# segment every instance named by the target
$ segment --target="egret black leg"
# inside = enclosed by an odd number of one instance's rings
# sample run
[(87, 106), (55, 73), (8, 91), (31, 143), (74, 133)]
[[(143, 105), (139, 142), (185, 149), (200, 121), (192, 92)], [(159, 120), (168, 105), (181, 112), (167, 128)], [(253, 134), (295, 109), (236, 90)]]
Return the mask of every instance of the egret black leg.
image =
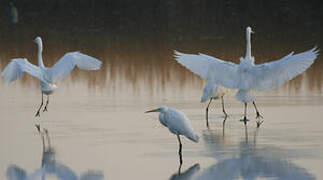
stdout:
[(209, 127), (208, 116), (209, 107), (212, 100), (212, 98), (210, 98), (210, 100), (207, 106), (206, 111), (206, 126)]
[(40, 112), (41, 108), (43, 105), (43, 94), (42, 92), (41, 100), (41, 104), (35, 116), (35, 117), (40, 116)]
[(178, 170), (178, 175), (181, 175), (181, 170), (182, 164), (180, 164)]
[(223, 126), (225, 126), (225, 121), (226, 123), (227, 116), (225, 116), (223, 122)]
[(226, 119), (228, 115), (227, 114), (224, 107), (224, 100), (223, 96), (221, 97), (222, 101), (222, 106), (223, 112), (225, 116), (225, 120)]
[(256, 117), (257, 119), (262, 118), (263, 118), (262, 114), (261, 116), (258, 110), (254, 101), (253, 100), (253, 104), (255, 108), (256, 112)]
[(179, 155), (180, 164), (181, 166), (183, 162), (182, 157), (182, 144), (180, 138), (180, 137), (178, 134), (177, 136), (179, 143), (179, 153), (178, 151)]
[(262, 114), (261, 116), (258, 110), (254, 101), (253, 100), (253, 104), (255, 108), (256, 112), (256, 119), (259, 119), (256, 121), (257, 127), (258, 129), (260, 126), (264, 121), (264, 120), (260, 120), (260, 117), (262, 119), (263, 118)]
[(223, 138), (225, 135), (225, 124), (227, 117), (225, 117), (223, 121)]
[(247, 103), (244, 103), (245, 105), (244, 118), (243, 120), (246, 127), (247, 123)]
[(46, 104), (43, 110), (43, 112), (47, 111), (47, 107), (49, 103), (49, 95), (47, 95), (47, 99)]

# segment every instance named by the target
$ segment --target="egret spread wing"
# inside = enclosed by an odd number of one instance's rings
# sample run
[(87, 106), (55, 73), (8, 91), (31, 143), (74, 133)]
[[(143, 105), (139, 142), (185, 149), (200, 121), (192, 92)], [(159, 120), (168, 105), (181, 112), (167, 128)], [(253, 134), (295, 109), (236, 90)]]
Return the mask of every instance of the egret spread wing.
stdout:
[(203, 54), (197, 54), (199, 55), (191, 54), (187, 54), (181, 53), (177, 51), (174, 51), (174, 56), (177, 62), (179, 63), (194, 73), (200, 76), (202, 79), (209, 80), (217, 84), (219, 84), (225, 87), (230, 88), (237, 88), (237, 84), (236, 81), (238, 76), (237, 69), (238, 65), (230, 62), (220, 60), (220, 59), (210, 56)]
[(2, 73), (2, 75), (7, 82), (11, 82), (16, 80), (17, 79), (25, 73), (25, 72), (39, 79), (43, 78), (42, 77), (40, 68), (30, 63), (27, 59), (23, 58), (15, 58), (17, 59), (13, 59), (5, 68)]
[(54, 82), (60, 80), (72, 71), (75, 66), (83, 70), (98, 70), (101, 66), (102, 62), (101, 61), (97, 59), (81, 53), (79, 52), (69, 52), (64, 55), (55, 65), (48, 69), (48, 75), (49, 81)]
[(318, 54), (318, 49), (317, 51), (316, 47), (312, 49), (298, 54), (293, 55), (292, 53), (284, 57), (279, 60), (259, 65), (257, 65), (252, 69), (252, 73), (254, 78), (253, 83), (253, 89), (264, 91), (273, 89), (278, 87), (287, 81), (290, 80), (303, 72), (312, 65)]

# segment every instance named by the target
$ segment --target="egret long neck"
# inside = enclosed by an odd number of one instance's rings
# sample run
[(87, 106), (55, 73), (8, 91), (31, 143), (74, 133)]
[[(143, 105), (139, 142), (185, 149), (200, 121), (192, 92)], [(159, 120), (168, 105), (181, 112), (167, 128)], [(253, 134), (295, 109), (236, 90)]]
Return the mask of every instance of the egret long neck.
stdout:
[(39, 67), (44, 67), (42, 56), (42, 51), (43, 49), (41, 41), (39, 44), (38, 42), (38, 63)]
[(246, 54), (245, 58), (251, 59), (251, 34), (248, 30), (246, 33), (246, 42), (247, 40), (246, 49)]

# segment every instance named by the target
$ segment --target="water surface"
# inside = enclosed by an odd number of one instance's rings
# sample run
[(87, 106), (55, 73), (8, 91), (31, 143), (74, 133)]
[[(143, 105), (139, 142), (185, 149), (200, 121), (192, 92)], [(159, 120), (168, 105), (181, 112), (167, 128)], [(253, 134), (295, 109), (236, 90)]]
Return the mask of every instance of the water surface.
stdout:
[[(227, 111), (229, 115), (224, 126), (219, 101), (211, 106), (210, 128), (205, 128), (204, 104), (199, 103), (203, 81), (176, 63), (172, 57), (172, 48), (188, 53), (202, 52), (235, 62), (244, 54), (243, 41), (226, 42), (227, 36), (222, 40), (207, 41), (203, 40), (185, 45), (181, 43), (169, 44), (134, 41), (130, 42), (117, 41), (107, 42), (99, 38), (94, 39), (87, 37), (74, 41), (69, 38), (64, 39), (57, 36), (44, 36), (44, 57), (46, 65), (51, 65), (66, 52), (78, 50), (103, 60), (102, 70), (95, 72), (84, 72), (77, 70), (58, 84), (58, 89), (50, 98), (49, 111), (41, 114), (40, 118), (34, 118), (41, 96), (37, 80), (25, 75), (19, 80), (9, 85), (0, 80), (0, 115), (0, 179), (16, 176), (38, 176), (46, 171), (48, 178), (84, 179), (166, 179), (323, 179), (320, 165), (323, 159), (323, 129), (321, 123), (321, 111), (323, 104), (321, 79), (322, 75), (321, 66), (322, 62), (320, 57), (308, 71), (276, 90), (257, 94), (257, 103), (265, 121), (261, 128), (256, 129), (254, 109), (250, 106), (247, 113), (251, 120), (246, 130), (240, 121), (243, 111), (243, 105), (235, 100), (233, 91), (225, 97)], [(159, 123), (157, 114), (144, 114), (144, 111), (154, 108), (160, 105), (166, 105), (177, 108), (186, 113), (200, 137), (201, 141), (197, 144), (183, 138), (183, 164), (179, 171), (177, 151), (178, 146), (176, 137)], [(36, 47), (32, 41), (34, 37), (25, 35), (23, 39), (7, 41), (7, 46), (1, 46), (1, 69), (14, 57), (27, 57), (32, 63), (36, 63)], [(256, 34), (254, 40), (255, 47), (254, 54), (257, 63), (269, 61), (284, 56), (294, 49), (286, 46), (278, 40), (261, 40)], [(315, 44), (310, 43), (294, 48), (298, 52), (311, 48)], [(42, 135), (37, 131), (35, 124), (40, 124)]]

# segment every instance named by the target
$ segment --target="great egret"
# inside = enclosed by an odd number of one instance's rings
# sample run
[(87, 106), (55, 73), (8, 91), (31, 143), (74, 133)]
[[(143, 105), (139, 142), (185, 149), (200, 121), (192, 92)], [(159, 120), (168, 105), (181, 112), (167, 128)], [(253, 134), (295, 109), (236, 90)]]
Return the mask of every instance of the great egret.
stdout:
[(244, 116), (243, 120), (246, 126), (247, 121), (246, 112), (248, 102), (253, 102), (257, 115), (257, 119), (261, 117), (255, 103), (255, 98), (250, 91), (254, 90), (263, 91), (271, 90), (278, 87), (302, 73), (314, 63), (314, 61), (318, 55), (318, 51), (316, 47), (307, 51), (297, 54), (293, 52), (282, 58), (276, 61), (257, 65), (254, 64), (254, 57), (251, 56), (251, 47), (250, 36), (253, 31), (250, 27), (246, 27), (246, 34), (247, 45), (246, 50), (246, 56), (240, 58), (240, 64), (236, 64), (231, 62), (226, 61), (207, 55), (201, 53), (197, 55), (193, 54), (186, 54), (175, 51), (175, 57), (176, 61), (194, 73), (198, 75), (203, 79), (210, 81), (216, 84), (221, 85), (227, 88), (238, 89), (236, 96), (238, 100), (244, 103), (245, 107)]
[(159, 120), (161, 124), (168, 128), (170, 132), (176, 135), (179, 143), (179, 150), (180, 164), (182, 164), (182, 145), (180, 137), (180, 135), (183, 135), (194, 142), (198, 143), (199, 139), (199, 138), (197, 134), (195, 133), (189, 120), (184, 113), (176, 109), (169, 107), (165, 106), (161, 106), (156, 109), (150, 110), (151, 111), (147, 111), (144, 113), (155, 112), (159, 112)]
[(215, 84), (211, 81), (207, 81), (203, 89), (203, 93), (201, 99), (201, 101), (202, 103), (207, 101), (208, 99), (209, 101), (209, 102), (206, 109), (206, 126), (209, 127), (208, 116), (209, 107), (211, 103), (212, 100), (215, 100), (221, 98), (222, 102), (222, 109), (226, 119), (227, 115), (227, 114), (224, 107), (224, 96), (228, 91), (229, 90), (221, 86), (219, 86)]
[(102, 62), (97, 59), (81, 53), (79, 52), (70, 52), (65, 54), (56, 64), (49, 68), (44, 66), (42, 56), (42, 49), (43, 51), (42, 41), (40, 37), (36, 37), (34, 41), (38, 46), (38, 66), (32, 65), (28, 60), (24, 58), (20, 58), (12, 59), (10, 63), (6, 66), (2, 73), (2, 75), (7, 82), (11, 82), (14, 81), (24, 74), (25, 72), (39, 79), (42, 95), (41, 104), (35, 116), (40, 116), (40, 111), (43, 105), (43, 94), (47, 94), (47, 99), (46, 104), (43, 111), (47, 111), (47, 107), (49, 102), (49, 96), (57, 87), (55, 83), (60, 80), (72, 71), (75, 66), (83, 70), (96, 70), (100, 69)]

